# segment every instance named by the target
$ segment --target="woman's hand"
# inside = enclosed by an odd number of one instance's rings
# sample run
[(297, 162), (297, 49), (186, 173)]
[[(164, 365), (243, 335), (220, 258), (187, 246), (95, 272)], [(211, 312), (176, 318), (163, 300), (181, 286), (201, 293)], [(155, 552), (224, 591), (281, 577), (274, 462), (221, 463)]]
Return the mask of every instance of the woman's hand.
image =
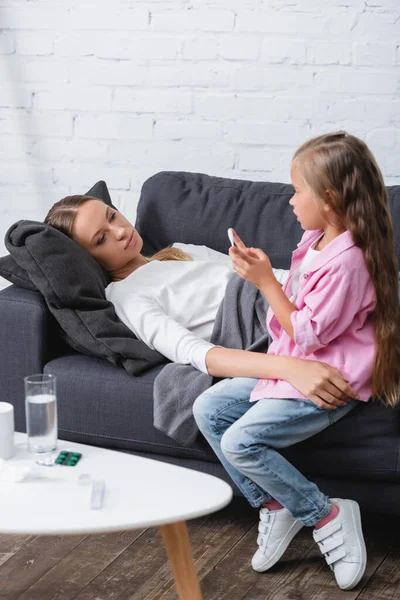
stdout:
[(232, 229), (237, 248), (231, 246), (229, 250), (229, 255), (232, 261), (232, 264), (236, 272), (244, 279), (251, 282), (259, 288), (266, 286), (272, 281), (276, 281), (269, 258), (261, 249), (255, 248), (247, 248), (235, 231)]
[(348, 381), (338, 370), (324, 362), (312, 361), (300, 359), (294, 359), (296, 362), (288, 371), (286, 379), (307, 398), (321, 408), (329, 410), (346, 405), (351, 398), (360, 399), (357, 393), (348, 383)]

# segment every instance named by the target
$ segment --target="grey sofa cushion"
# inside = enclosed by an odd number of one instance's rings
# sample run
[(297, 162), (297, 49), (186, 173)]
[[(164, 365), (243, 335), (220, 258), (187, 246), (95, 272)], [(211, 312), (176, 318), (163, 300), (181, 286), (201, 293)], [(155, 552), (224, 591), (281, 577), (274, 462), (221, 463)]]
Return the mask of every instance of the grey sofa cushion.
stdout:
[(199, 444), (193, 447), (177, 442), (153, 427), (153, 381), (164, 365), (157, 366), (138, 377), (131, 377), (122, 369), (117, 369), (102, 360), (76, 354), (70, 354), (50, 360), (44, 367), (44, 372), (56, 375), (58, 395), (58, 419), (59, 437), (68, 440), (73, 432), (73, 439), (89, 443), (130, 450), (147, 450), (151, 452), (164, 453), (191, 458), (204, 458), (215, 461), (215, 456), (205, 440), (199, 440)]
[(26, 220), (15, 223), (10, 227), (6, 234), (5, 244), (16, 264), (27, 273), (33, 285), (44, 297), (48, 308), (62, 328), (64, 342), (80, 353), (105, 358), (117, 366), (122, 366), (129, 374), (138, 375), (150, 368), (166, 361), (165, 357), (150, 348), (134, 336), (133, 332), (120, 321), (115, 312), (113, 304), (106, 299), (104, 290), (110, 280), (107, 273), (88, 252), (63, 233), (44, 223)]
[(276, 183), (256, 182), (215, 177), (197, 173), (179, 172), (159, 172), (144, 183), (138, 205), (136, 226), (144, 242), (143, 253), (149, 255), (175, 242), (201, 244), (227, 254), (230, 245), (227, 235), (227, 228), (233, 226), (247, 245), (261, 248), (268, 253), (274, 268), (289, 268), (292, 252), (302, 235), (300, 224), (293, 218), (293, 214), (288, 202), (293, 193), (292, 185)]
[[(293, 187), (288, 184), (264, 182), (256, 182), (215, 177), (197, 173), (168, 171), (157, 173), (144, 183), (137, 211), (136, 226), (144, 242), (143, 251), (145, 255), (149, 255), (175, 242), (202, 244), (222, 252), (228, 253), (229, 244), (226, 231), (229, 226), (234, 227), (247, 245), (262, 248), (268, 255), (274, 268), (290, 268), (292, 253), (304, 232), (294, 217), (289, 201), (293, 193)], [(400, 232), (400, 186), (389, 186), (387, 189), (391, 214), (395, 231)], [(400, 264), (400, 236), (396, 235), (395, 240), (396, 255)]]
[[(0, 276), (1, 276), (12, 283), (30, 290), (36, 291), (37, 289), (24, 268), (17, 264), (14, 258), (10, 254), (0, 258)], [(91, 196), (100, 199), (108, 205), (114, 208), (110, 196), (106, 183), (103, 181), (98, 181), (91, 189), (87, 191), (85, 195)], [(108, 274), (103, 270), (104, 277), (109, 280)]]

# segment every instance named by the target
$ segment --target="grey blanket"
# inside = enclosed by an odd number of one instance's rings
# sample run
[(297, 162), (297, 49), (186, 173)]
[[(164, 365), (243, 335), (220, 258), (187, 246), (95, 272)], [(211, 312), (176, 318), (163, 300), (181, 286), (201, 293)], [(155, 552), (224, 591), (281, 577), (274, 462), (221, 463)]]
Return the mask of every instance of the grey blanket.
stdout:
[[(201, 372), (191, 365), (170, 363), (161, 370), (154, 382), (153, 425), (158, 429), (175, 440), (193, 449), (204, 450), (205, 446), (192, 414), (192, 406), (197, 397), (220, 379)], [(235, 273), (229, 281), (224, 298), (219, 307), (210, 341), (215, 344), (229, 348), (244, 349), (265, 353), (271, 340), (266, 327), (266, 314), (268, 305), (265, 299), (254, 285), (242, 279)]]

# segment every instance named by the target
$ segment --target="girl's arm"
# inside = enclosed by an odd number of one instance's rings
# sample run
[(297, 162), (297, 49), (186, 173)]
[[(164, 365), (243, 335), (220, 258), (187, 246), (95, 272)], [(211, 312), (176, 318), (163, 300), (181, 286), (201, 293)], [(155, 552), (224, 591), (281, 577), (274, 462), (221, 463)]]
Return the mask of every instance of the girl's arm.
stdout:
[[(261, 249), (253, 248), (247, 248), (238, 235), (234, 231), (234, 237), (237, 247), (231, 247), (229, 253), (233, 267), (240, 276), (257, 286), (260, 291), (267, 301), (279, 323), (294, 341), (294, 331), (291, 319), (292, 312), (297, 311), (297, 307), (292, 303), (283, 291), (279, 281), (267, 255)], [(289, 271), (285, 279), (285, 283), (289, 275)]]
[(242, 350), (224, 348), (217, 346), (208, 351), (206, 355), (206, 362), (208, 373), (216, 377), (241, 377), (282, 379), (287, 381), (318, 406), (325, 409), (332, 409), (346, 404), (350, 398), (358, 399), (358, 395), (338, 370), (323, 362), (299, 359), (291, 357), (277, 356)]
[(329, 272), (317, 282), (304, 299), (305, 306), (300, 310), (287, 298), (275, 278), (269, 258), (261, 249), (247, 248), (235, 233), (238, 247), (229, 250), (234, 268), (240, 276), (256, 285), (267, 300), (275, 316), (282, 327), (304, 354), (308, 356), (317, 350), (325, 347), (340, 335), (346, 331), (360, 311), (372, 311), (375, 305), (373, 289), (368, 291), (369, 273), (356, 262), (350, 267), (345, 266), (341, 263), (332, 265)]
[[(243, 278), (256, 285), (267, 301), (280, 325), (294, 341), (294, 329), (291, 320), (291, 314), (298, 309), (289, 299), (283, 291), (268, 257), (261, 249), (253, 248), (247, 248), (235, 231), (234, 236), (236, 242), (237, 248), (231, 247), (229, 251), (233, 266), (237, 273)], [(287, 280), (289, 272), (285, 280)]]
[(274, 314), (281, 326), (291, 338), (294, 341), (294, 330), (291, 319), (291, 314), (299, 309), (292, 303), (283, 291), (281, 286), (276, 279), (272, 279), (269, 283), (260, 286), (260, 291), (266, 299)]
[(289, 362), (286, 357), (279, 357), (262, 353), (236, 349), (231, 349), (219, 346), (215, 346), (209, 350), (206, 355), (206, 364), (208, 373), (215, 377), (244, 377), (265, 379), (269, 378), (280, 379), (286, 379), (287, 373), (287, 369)]

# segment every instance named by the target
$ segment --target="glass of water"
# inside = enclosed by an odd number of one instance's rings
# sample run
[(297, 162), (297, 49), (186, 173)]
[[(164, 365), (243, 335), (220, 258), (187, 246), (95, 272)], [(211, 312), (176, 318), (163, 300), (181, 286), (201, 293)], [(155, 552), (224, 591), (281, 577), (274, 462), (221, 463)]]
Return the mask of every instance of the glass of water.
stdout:
[(36, 462), (40, 464), (46, 464), (48, 465), (53, 463), (53, 453), (57, 447), (57, 415), (56, 392), (56, 377), (51, 374), (38, 374), (29, 376), (24, 378), (25, 390), (25, 399), (26, 421), (28, 444), (28, 450), (36, 455)]

